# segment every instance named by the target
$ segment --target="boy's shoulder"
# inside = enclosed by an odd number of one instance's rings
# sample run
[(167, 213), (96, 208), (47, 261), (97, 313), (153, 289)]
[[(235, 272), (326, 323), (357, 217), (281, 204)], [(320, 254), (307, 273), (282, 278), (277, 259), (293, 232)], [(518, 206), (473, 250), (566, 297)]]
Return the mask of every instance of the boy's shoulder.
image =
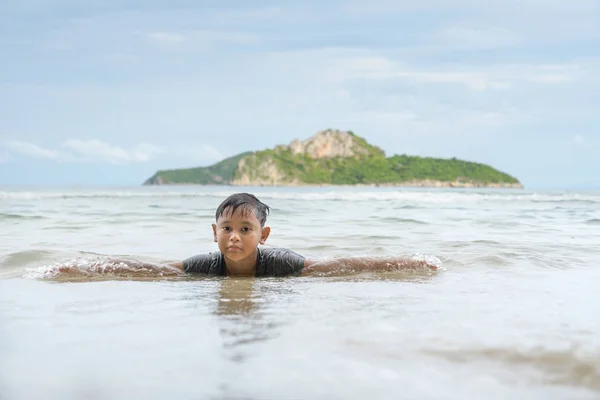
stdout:
[(282, 276), (299, 274), (304, 267), (304, 263), (305, 257), (290, 249), (281, 247), (259, 247), (259, 258), (257, 268), (257, 276)]
[(282, 247), (273, 247), (261, 246), (259, 247), (258, 248), (259, 252), (266, 255), (277, 256), (283, 256), (289, 254), (293, 254), (302, 257), (299, 253), (288, 248)]
[(223, 275), (224, 271), (224, 264), (222, 252), (218, 251), (213, 252), (196, 254), (184, 260), (183, 261), (183, 269), (185, 273), (193, 273), (217, 275)]

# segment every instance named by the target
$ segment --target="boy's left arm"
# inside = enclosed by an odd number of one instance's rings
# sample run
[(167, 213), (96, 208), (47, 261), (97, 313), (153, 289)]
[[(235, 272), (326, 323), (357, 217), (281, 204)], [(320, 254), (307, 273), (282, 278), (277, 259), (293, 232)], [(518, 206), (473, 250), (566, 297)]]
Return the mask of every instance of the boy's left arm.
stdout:
[(302, 275), (323, 274), (345, 272), (382, 272), (424, 269), (434, 271), (439, 268), (435, 265), (423, 260), (399, 257), (388, 257), (384, 258), (372, 257), (346, 257), (342, 258), (337, 258), (326, 260), (313, 260), (305, 259)]

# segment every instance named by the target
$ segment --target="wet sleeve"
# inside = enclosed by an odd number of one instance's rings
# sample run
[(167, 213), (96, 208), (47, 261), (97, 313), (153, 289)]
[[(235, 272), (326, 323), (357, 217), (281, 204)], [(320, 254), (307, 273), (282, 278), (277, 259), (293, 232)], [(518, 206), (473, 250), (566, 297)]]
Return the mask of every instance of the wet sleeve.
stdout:
[(208, 274), (211, 266), (213, 257), (212, 252), (207, 254), (199, 254), (188, 258), (183, 261), (183, 267), (184, 273), (203, 274)]
[(270, 271), (272, 276), (279, 276), (300, 275), (304, 267), (304, 263), (305, 257), (289, 249), (276, 249), (269, 254), (267, 258), (267, 263), (271, 265), (266, 270)]

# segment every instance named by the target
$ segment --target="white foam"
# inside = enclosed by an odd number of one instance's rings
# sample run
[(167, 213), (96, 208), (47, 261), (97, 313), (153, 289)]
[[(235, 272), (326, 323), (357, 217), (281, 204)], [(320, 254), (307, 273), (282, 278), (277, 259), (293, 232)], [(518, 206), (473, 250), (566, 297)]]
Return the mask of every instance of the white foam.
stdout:
[(417, 261), (424, 262), (437, 268), (437, 270), (441, 270), (445, 269), (441, 260), (437, 257), (433, 255), (424, 254), (420, 253), (416, 253), (411, 256), (411, 260)]
[[(452, 191), (434, 189), (425, 191), (421, 190), (350, 190), (346, 188), (334, 189), (326, 191), (309, 191), (305, 187), (296, 190), (284, 191), (266, 191), (258, 189), (253, 192), (261, 199), (273, 199), (311, 201), (323, 200), (353, 202), (370, 201), (393, 201), (437, 204), (501, 202), (532, 202), (536, 203), (579, 202), (600, 203), (600, 193), (575, 193), (569, 192), (555, 193), (529, 192), (517, 193), (513, 191), (505, 192), (499, 191), (494, 193), (468, 190)], [(200, 198), (224, 198), (235, 192), (248, 189), (235, 189), (212, 192), (184, 190), (158, 191), (74, 191), (57, 192), (15, 191), (0, 191), (0, 199), (28, 200), (86, 198), (94, 199), (101, 198), (179, 198), (185, 197)]]

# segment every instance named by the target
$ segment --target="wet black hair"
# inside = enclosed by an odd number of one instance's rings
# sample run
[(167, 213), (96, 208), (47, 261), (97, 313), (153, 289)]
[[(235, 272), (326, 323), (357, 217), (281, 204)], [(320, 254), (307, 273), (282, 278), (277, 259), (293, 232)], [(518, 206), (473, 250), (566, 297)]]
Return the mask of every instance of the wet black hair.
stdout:
[(226, 210), (230, 208), (227, 212), (233, 214), (237, 209), (241, 207), (242, 213), (250, 213), (254, 211), (257, 218), (260, 222), (262, 227), (264, 227), (268, 215), (270, 211), (270, 207), (262, 202), (254, 195), (247, 193), (237, 193), (231, 195), (224, 200), (218, 207), (215, 214), (215, 218), (216, 220), (224, 214)]

